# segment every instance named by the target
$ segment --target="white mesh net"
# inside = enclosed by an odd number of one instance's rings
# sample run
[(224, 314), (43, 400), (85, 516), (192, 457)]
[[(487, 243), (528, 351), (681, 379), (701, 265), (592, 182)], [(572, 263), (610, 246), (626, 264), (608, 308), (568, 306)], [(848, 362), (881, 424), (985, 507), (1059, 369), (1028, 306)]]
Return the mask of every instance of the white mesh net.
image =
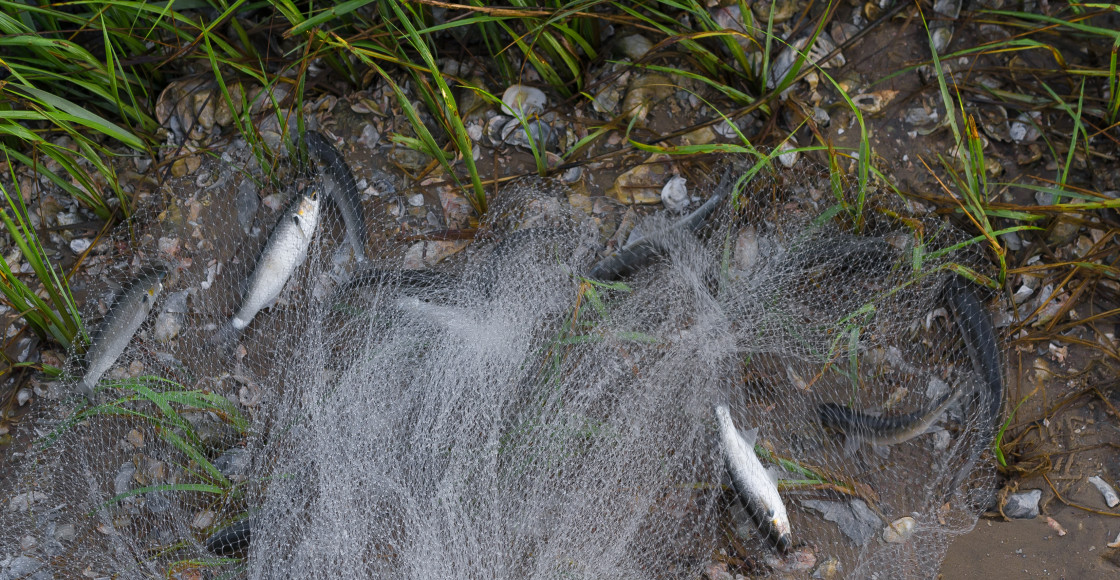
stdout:
[[(90, 271), (115, 288), (156, 263), (169, 268), (149, 318), (100, 384), (92, 410), (61, 381), (35, 421), (38, 437), (6, 495), (3, 553), (42, 577), (385, 578), (689, 578), (717, 561), (733, 572), (891, 578), (934, 576), (951, 537), (970, 529), (990, 495), (990, 413), (984, 395), (1000, 367), (989, 325), (973, 325), (962, 341), (961, 317), (987, 317), (977, 302), (946, 300), (947, 263), (972, 263), (967, 251), (940, 251), (959, 241), (949, 226), (867, 206), (860, 235), (819, 213), (807, 190), (827, 176), (779, 174), (740, 182), (737, 202), (724, 202), (699, 233), (671, 228), (669, 218), (651, 217), (640, 226), (657, 248), (656, 258), (619, 284), (594, 283), (582, 277), (601, 256), (597, 223), (569, 205), (563, 187), (540, 179), (518, 182), (496, 196), (471, 247), (427, 271), (402, 270), (406, 244), (366, 242), (371, 265), (358, 266), (336, 203), (325, 200), (308, 254), (271, 308), (259, 312), (242, 334), (224, 346), (210, 340), (237, 310), (275, 223), (290, 217), (282, 202), (255, 208), (254, 177), (214, 166), (211, 188), (176, 186), (167, 206), (122, 228), (96, 259)], [(780, 494), (790, 514), (794, 548), (783, 560), (760, 537), (728, 484), (713, 408), (722, 403), (742, 432), (757, 427), (759, 459), (779, 471)], [(856, 436), (912, 424), (955, 389), (962, 393), (929, 423), (931, 432), (876, 448)], [(821, 425), (822, 404), (843, 405), (863, 430), (846, 438)], [(277, 171), (286, 188), (264, 192), (291, 199), (319, 184), (292, 165)], [(104, 305), (110, 291), (94, 290), (87, 303)], [(371, 217), (384, 207), (357, 197)], [(111, 268), (126, 257), (128, 271)]]

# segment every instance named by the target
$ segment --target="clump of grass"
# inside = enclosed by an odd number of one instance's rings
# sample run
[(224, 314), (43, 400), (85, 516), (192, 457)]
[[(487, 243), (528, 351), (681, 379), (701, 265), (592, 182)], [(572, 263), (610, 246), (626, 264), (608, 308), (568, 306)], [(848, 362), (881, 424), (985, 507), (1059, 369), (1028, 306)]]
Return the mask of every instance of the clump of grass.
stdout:
[(67, 349), (83, 329), (81, 317), (70, 291), (65, 275), (51, 263), (30, 222), (28, 211), (17, 183), (11, 193), (0, 179), (0, 189), (9, 211), (0, 210), (0, 218), (19, 251), (21, 256), (31, 267), (37, 279), (42, 282), (45, 297), (41, 296), (38, 289), (29, 285), (13, 270), (6, 260), (0, 259), (0, 291), (40, 338), (51, 339)]

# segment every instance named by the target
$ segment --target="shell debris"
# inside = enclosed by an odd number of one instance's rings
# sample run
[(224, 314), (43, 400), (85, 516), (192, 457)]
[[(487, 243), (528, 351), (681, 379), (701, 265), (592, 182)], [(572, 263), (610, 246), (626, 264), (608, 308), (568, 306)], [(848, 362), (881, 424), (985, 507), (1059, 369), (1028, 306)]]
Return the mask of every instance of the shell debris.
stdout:
[(1107, 482), (1099, 476), (1093, 476), (1088, 478), (1088, 481), (1094, 485), (1103, 496), (1108, 507), (1115, 507), (1120, 501), (1114, 488)]

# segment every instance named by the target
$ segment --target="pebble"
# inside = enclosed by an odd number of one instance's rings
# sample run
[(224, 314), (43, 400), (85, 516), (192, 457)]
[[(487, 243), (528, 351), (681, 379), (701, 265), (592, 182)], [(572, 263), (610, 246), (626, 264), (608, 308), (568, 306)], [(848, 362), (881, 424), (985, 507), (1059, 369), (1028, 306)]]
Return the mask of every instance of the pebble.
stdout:
[(407, 200), (409, 204), (415, 207), (419, 207), (424, 205), (424, 194), (418, 193), (413, 195), (409, 196)]
[(1042, 491), (1038, 489), (1017, 493), (1009, 495), (1002, 510), (1004, 515), (1013, 519), (1033, 519), (1039, 515), (1039, 508), (1038, 504), (1042, 495)]
[(81, 254), (85, 252), (92, 244), (91, 240), (84, 238), (75, 238), (70, 242), (69, 246), (72, 251), (76, 254)]

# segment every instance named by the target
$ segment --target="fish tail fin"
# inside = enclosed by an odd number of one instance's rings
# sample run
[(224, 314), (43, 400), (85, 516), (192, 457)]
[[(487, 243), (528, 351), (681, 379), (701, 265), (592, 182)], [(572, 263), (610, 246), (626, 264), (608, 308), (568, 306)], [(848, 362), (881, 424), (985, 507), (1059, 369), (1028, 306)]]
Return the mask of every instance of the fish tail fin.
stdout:
[(76, 393), (82, 395), (92, 405), (96, 405), (96, 395), (94, 389), (94, 385), (89, 384), (83, 379), (75, 384), (74, 389)]

